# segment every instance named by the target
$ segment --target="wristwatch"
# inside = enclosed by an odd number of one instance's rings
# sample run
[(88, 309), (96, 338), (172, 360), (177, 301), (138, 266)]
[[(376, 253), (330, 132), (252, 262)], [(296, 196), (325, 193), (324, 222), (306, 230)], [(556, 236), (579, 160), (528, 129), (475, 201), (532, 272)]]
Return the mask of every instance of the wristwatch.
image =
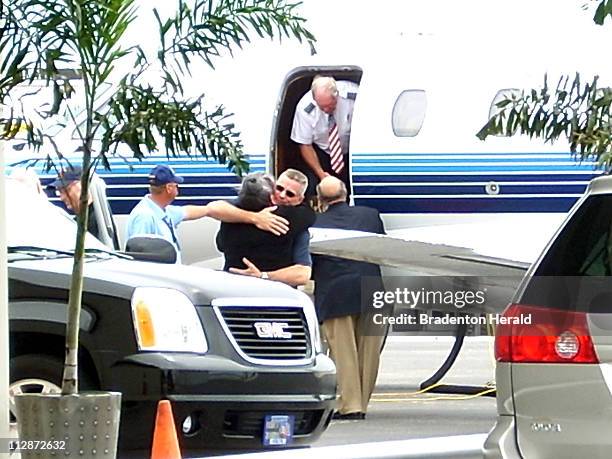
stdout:
[(261, 279), (270, 279), (268, 273), (266, 272), (262, 272), (261, 275)]

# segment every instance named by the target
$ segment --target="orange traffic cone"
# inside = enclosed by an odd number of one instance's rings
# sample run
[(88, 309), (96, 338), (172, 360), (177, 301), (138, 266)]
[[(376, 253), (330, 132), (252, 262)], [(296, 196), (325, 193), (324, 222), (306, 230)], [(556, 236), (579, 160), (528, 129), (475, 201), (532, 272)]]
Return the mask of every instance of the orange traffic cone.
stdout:
[(167, 400), (160, 400), (158, 404), (154, 432), (151, 456), (151, 459), (182, 459), (180, 450), (170, 402)]

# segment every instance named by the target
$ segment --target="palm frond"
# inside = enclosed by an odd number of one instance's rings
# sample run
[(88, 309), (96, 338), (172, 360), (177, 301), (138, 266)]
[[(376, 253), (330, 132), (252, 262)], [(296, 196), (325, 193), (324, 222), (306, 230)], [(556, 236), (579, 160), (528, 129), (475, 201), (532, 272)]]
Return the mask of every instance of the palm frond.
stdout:
[(263, 38), (294, 38), (300, 42), (306, 41), (312, 48), (316, 38), (305, 28), (305, 19), (296, 13), (300, 3), (288, 3), (282, 0), (196, 0), (192, 7), (183, 1), (179, 1), (177, 15), (162, 22), (157, 10), (155, 13), (159, 27), (161, 39), (161, 48), (158, 55), (164, 64), (172, 57), (182, 72), (187, 72), (193, 58), (203, 59), (209, 66), (214, 68), (214, 60), (226, 52), (232, 53), (235, 48), (241, 48), (246, 43), (250, 43), (250, 36), (253, 32)]
[(581, 160), (594, 159), (601, 165), (609, 167), (612, 163), (612, 88), (599, 88), (597, 76), (587, 83), (582, 82), (580, 75), (576, 74), (572, 79), (568, 76), (562, 76), (555, 87), (551, 89), (548, 84), (548, 78), (545, 77), (543, 86), (539, 89), (524, 90), (519, 94), (504, 99), (497, 104), (499, 112), (490, 119), (477, 135), (482, 140), (491, 135), (503, 135), (510, 136), (516, 133), (527, 135), (531, 138), (539, 138), (547, 142), (553, 142), (563, 137), (569, 142), (571, 151)]
[(122, 143), (128, 145), (135, 157), (142, 158), (146, 152), (156, 151), (162, 144), (167, 156), (190, 155), (201, 155), (214, 158), (238, 174), (242, 174), (248, 171), (248, 164), (243, 155), (239, 133), (228, 119), (231, 115), (226, 113), (224, 107), (219, 107), (211, 113), (206, 112), (202, 107), (203, 96), (193, 99), (179, 100), (149, 86), (143, 86), (124, 79), (109, 102), (110, 111), (108, 116), (101, 116), (102, 143), (100, 154), (105, 155), (116, 150), (118, 145)]

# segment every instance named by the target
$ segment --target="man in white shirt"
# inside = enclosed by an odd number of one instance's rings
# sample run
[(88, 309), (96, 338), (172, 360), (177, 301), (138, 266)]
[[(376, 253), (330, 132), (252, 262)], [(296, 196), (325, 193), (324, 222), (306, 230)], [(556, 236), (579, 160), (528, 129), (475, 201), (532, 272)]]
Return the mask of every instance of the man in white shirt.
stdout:
[(313, 81), (311, 91), (307, 92), (297, 104), (291, 135), (291, 139), (298, 144), (300, 153), (309, 170), (304, 171), (309, 179), (309, 189), (306, 196), (314, 195), (314, 188), (318, 182), (328, 175), (335, 176), (344, 182), (348, 190), (350, 190), (350, 180), (349, 143), (353, 110), (358, 88), (356, 83), (349, 81), (335, 81), (333, 77), (316, 76)]

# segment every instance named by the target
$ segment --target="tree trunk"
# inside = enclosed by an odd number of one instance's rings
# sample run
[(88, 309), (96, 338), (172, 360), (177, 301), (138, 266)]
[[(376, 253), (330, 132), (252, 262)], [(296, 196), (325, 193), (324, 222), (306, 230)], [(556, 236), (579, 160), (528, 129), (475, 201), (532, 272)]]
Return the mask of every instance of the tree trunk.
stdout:
[(84, 248), (87, 226), (89, 207), (88, 203), (91, 161), (91, 150), (87, 145), (83, 157), (81, 183), (80, 209), (77, 215), (77, 234), (68, 305), (65, 348), (65, 359), (62, 383), (62, 395), (78, 394), (78, 352), (80, 317), (83, 286), (83, 262)]

